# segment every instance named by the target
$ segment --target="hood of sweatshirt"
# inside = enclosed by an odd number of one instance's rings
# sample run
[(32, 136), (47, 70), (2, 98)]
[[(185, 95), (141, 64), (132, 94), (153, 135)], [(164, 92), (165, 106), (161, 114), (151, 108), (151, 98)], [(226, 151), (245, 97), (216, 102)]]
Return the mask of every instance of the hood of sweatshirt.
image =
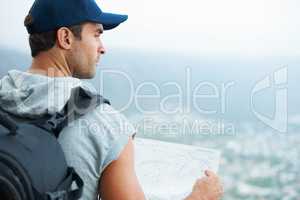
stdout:
[(33, 74), (16, 70), (10, 70), (7, 75), (3, 77), (0, 81), (0, 107), (7, 112), (16, 116), (20, 117), (24, 117), (34, 119), (44, 115), (45, 114), (53, 114), (57, 112), (61, 111), (70, 98), (72, 89), (76, 87), (81, 87), (92, 92), (96, 92), (95, 89), (85, 82), (84, 82), (79, 79), (71, 77), (49, 77), (41, 75)]

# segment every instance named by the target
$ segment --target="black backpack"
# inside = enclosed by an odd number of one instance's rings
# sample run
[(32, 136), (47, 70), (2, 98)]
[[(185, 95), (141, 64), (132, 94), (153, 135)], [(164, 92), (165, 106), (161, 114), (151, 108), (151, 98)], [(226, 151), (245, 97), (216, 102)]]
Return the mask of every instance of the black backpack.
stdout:
[[(8, 114), (0, 109), (0, 199), (7, 200), (75, 200), (81, 197), (84, 184), (82, 180), (72, 167), (67, 166), (63, 151), (57, 139), (62, 129), (72, 121), (92, 110), (98, 105), (102, 103), (110, 103), (100, 95), (96, 95), (79, 87), (72, 90), (71, 97), (62, 111), (51, 116), (49, 115), (44, 116), (37, 120), (22, 119)], [(77, 186), (75, 190), (71, 188), (74, 182)]]

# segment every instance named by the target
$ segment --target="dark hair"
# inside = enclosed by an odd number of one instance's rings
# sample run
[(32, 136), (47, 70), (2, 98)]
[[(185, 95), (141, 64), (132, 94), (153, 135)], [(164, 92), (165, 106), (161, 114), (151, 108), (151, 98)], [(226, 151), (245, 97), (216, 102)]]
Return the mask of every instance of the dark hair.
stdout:
[[(29, 44), (31, 49), (31, 53), (32, 57), (33, 57), (37, 56), (40, 52), (49, 50), (50, 49), (55, 45), (56, 41), (56, 34), (58, 29), (48, 32), (31, 34), (29, 36)], [(80, 40), (81, 39), (82, 25), (81, 23), (80, 25), (76, 25), (68, 27), (67, 28), (73, 33), (76, 38)], [(24, 25), (27, 26), (31, 24), (32, 23), (32, 19), (30, 15), (29, 15), (25, 18), (24, 23)]]

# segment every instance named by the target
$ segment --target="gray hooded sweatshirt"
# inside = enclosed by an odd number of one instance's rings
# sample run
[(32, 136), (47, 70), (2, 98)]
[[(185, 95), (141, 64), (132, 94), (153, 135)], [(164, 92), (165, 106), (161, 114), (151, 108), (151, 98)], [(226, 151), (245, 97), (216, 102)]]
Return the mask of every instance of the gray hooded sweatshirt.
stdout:
[[(121, 152), (128, 142), (129, 138), (135, 134), (135, 130), (131, 123), (121, 114), (108, 104), (101, 104), (96, 109), (74, 121), (63, 129), (59, 137), (59, 141), (65, 154), (67, 162), (71, 167), (72, 165), (82, 178), (85, 183), (82, 200), (92, 200), (97, 199), (98, 182), (102, 172), (111, 162), (117, 159)], [(97, 92), (92, 86), (76, 78), (68, 77), (56, 77), (54, 78), (13, 70), (0, 80), (0, 107), (6, 111), (17, 116), (35, 119), (47, 113), (52, 114), (61, 110), (65, 105), (70, 97), (72, 88), (76, 87), (80, 87), (91, 92)]]

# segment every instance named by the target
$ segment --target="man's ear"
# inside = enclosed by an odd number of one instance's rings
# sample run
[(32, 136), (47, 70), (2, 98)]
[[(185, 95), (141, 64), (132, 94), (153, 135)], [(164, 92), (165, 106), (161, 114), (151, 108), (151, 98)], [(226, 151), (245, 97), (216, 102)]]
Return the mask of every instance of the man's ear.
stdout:
[(74, 40), (74, 36), (70, 29), (66, 28), (67, 27), (63, 27), (59, 29), (58, 29), (56, 34), (57, 38), (57, 45), (61, 48), (67, 50), (71, 49), (72, 44)]

